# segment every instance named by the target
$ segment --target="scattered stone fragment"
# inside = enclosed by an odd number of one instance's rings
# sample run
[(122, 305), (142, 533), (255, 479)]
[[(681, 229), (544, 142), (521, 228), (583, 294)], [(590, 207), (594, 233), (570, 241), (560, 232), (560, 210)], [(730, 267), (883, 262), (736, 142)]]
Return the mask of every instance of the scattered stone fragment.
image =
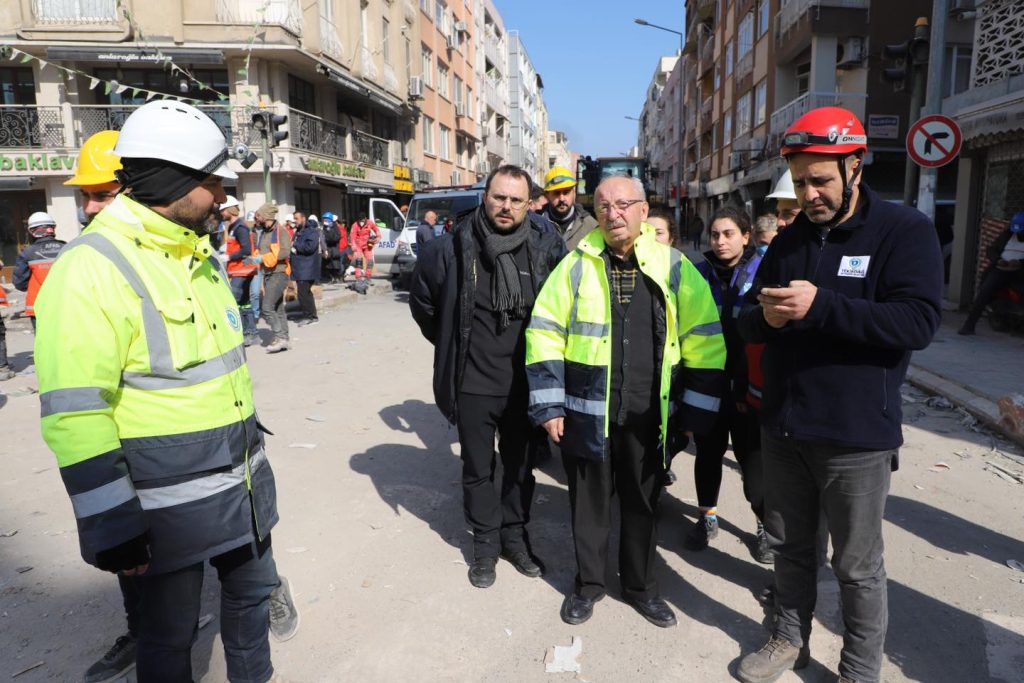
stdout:
[(929, 471), (938, 472), (942, 472), (947, 471), (951, 469), (947, 463), (943, 462), (938, 462), (933, 466), (929, 468), (928, 467)]
[(582, 639), (574, 635), (570, 646), (553, 646), (547, 650), (544, 661), (546, 673), (581, 673), (581, 665), (578, 659), (582, 651)]
[(951, 410), (954, 406), (949, 400), (941, 396), (934, 396), (926, 399), (925, 404), (929, 407), (946, 410)]
[(19, 530), (15, 529), (10, 531), (0, 533), (0, 538), (7, 538), (12, 537), (17, 534)]
[(289, 448), (314, 449), (318, 446), (314, 443), (293, 443), (288, 446)]
[(1014, 559), (1010, 559), (1006, 561), (1007, 566), (1015, 570), (1020, 572), (1024, 572), (1024, 563)]
[(305, 419), (312, 422), (326, 422), (326, 418), (320, 415), (308, 415)]
[(11, 677), (12, 679), (40, 667), (46, 663), (44, 661), (40, 661), (27, 667), (12, 674)]
[(34, 568), (31, 566), (23, 566), (17, 568), (16, 571), (21, 574), (26, 573), (32, 570)]

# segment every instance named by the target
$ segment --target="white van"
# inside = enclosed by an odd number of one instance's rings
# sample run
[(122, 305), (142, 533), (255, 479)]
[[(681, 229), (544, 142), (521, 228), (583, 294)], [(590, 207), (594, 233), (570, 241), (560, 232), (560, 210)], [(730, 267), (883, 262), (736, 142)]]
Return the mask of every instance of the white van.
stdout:
[(443, 188), (417, 193), (410, 202), (405, 227), (398, 239), (395, 264), (391, 272), (398, 275), (400, 288), (407, 288), (416, 262), (416, 229), (421, 223), (427, 211), (433, 210), (438, 215), (438, 225), (444, 225), (448, 219), (454, 220), (457, 215), (477, 207), (482, 201), (485, 183), (481, 180), (473, 186)]

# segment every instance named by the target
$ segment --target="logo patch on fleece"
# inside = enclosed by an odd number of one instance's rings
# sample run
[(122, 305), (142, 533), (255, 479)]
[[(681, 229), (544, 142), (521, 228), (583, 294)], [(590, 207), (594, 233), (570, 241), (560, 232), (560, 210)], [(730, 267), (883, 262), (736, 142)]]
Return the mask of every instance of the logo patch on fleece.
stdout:
[(866, 278), (870, 259), (870, 256), (844, 256), (841, 260), (838, 272), (838, 276), (843, 277), (862, 278)]
[(228, 324), (236, 331), (240, 331), (241, 327), (238, 311), (231, 307), (226, 307), (225, 313)]

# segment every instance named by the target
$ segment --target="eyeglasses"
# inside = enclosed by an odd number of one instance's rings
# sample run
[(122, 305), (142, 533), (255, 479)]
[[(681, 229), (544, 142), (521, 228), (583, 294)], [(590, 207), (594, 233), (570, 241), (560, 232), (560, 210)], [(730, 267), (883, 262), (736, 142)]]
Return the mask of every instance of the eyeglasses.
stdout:
[(507, 202), (510, 204), (513, 210), (518, 210), (524, 207), (528, 201), (527, 199), (517, 198), (504, 195), (494, 194), (490, 194), (488, 198), (499, 206), (503, 206)]
[(80, 195), (84, 201), (105, 202), (111, 200), (116, 196), (117, 192), (115, 191), (98, 191), (94, 192), (85, 190), (79, 190)]
[(598, 213), (604, 215), (609, 215), (613, 208), (622, 213), (626, 212), (631, 207), (635, 204), (646, 201), (643, 199), (633, 199), (631, 200), (619, 200), (610, 204), (604, 203), (597, 206)]

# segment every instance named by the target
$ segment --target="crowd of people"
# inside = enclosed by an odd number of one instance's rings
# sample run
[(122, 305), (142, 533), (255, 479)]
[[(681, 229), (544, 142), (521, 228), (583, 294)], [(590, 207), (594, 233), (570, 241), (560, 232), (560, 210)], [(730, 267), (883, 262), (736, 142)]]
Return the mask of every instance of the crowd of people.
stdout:
[[(474, 537), (468, 580), (479, 589), (494, 585), (499, 557), (532, 579), (546, 572), (527, 535), (536, 463), (545, 452), (559, 455), (566, 474), (577, 574), (559, 609), (566, 624), (584, 623), (607, 592), (606, 571), (614, 496), (619, 510), (619, 588), (622, 599), (656, 627), (672, 627), (677, 617), (660, 593), (655, 569), (657, 508), (664, 487), (678, 481), (671, 462), (693, 440), (698, 516), (684, 543), (699, 552), (716, 538), (723, 457), (731, 443), (756, 525), (755, 560), (774, 565), (774, 582), (764, 595), (774, 606), (766, 645), (742, 658), (735, 674), (746, 683), (767, 683), (808, 662), (822, 522), (831, 538), (833, 568), (839, 582), (845, 631), (839, 667), (839, 681), (879, 681), (887, 618), (881, 515), (902, 440), (900, 389), (912, 351), (927, 346), (939, 325), (943, 262), (934, 227), (922, 213), (881, 200), (861, 177), (868, 138), (857, 116), (842, 108), (824, 106), (797, 119), (782, 138), (788, 170), (772, 194), (777, 210), (754, 221), (742, 208), (725, 206), (708, 219), (708, 250), (693, 263), (672, 245), (679, 241), (670, 214), (649, 208), (642, 183), (626, 175), (603, 178), (594, 193), (595, 217), (575, 203), (575, 177), (555, 168), (545, 178), (543, 202), (523, 169), (505, 165), (489, 174), (481, 207), (460, 217), (448, 236), (423, 242), (409, 295), (412, 315), (434, 350), (434, 395), (438, 407), (459, 432), (465, 520)], [(701, 244), (702, 221), (689, 220), (695, 248)]]

